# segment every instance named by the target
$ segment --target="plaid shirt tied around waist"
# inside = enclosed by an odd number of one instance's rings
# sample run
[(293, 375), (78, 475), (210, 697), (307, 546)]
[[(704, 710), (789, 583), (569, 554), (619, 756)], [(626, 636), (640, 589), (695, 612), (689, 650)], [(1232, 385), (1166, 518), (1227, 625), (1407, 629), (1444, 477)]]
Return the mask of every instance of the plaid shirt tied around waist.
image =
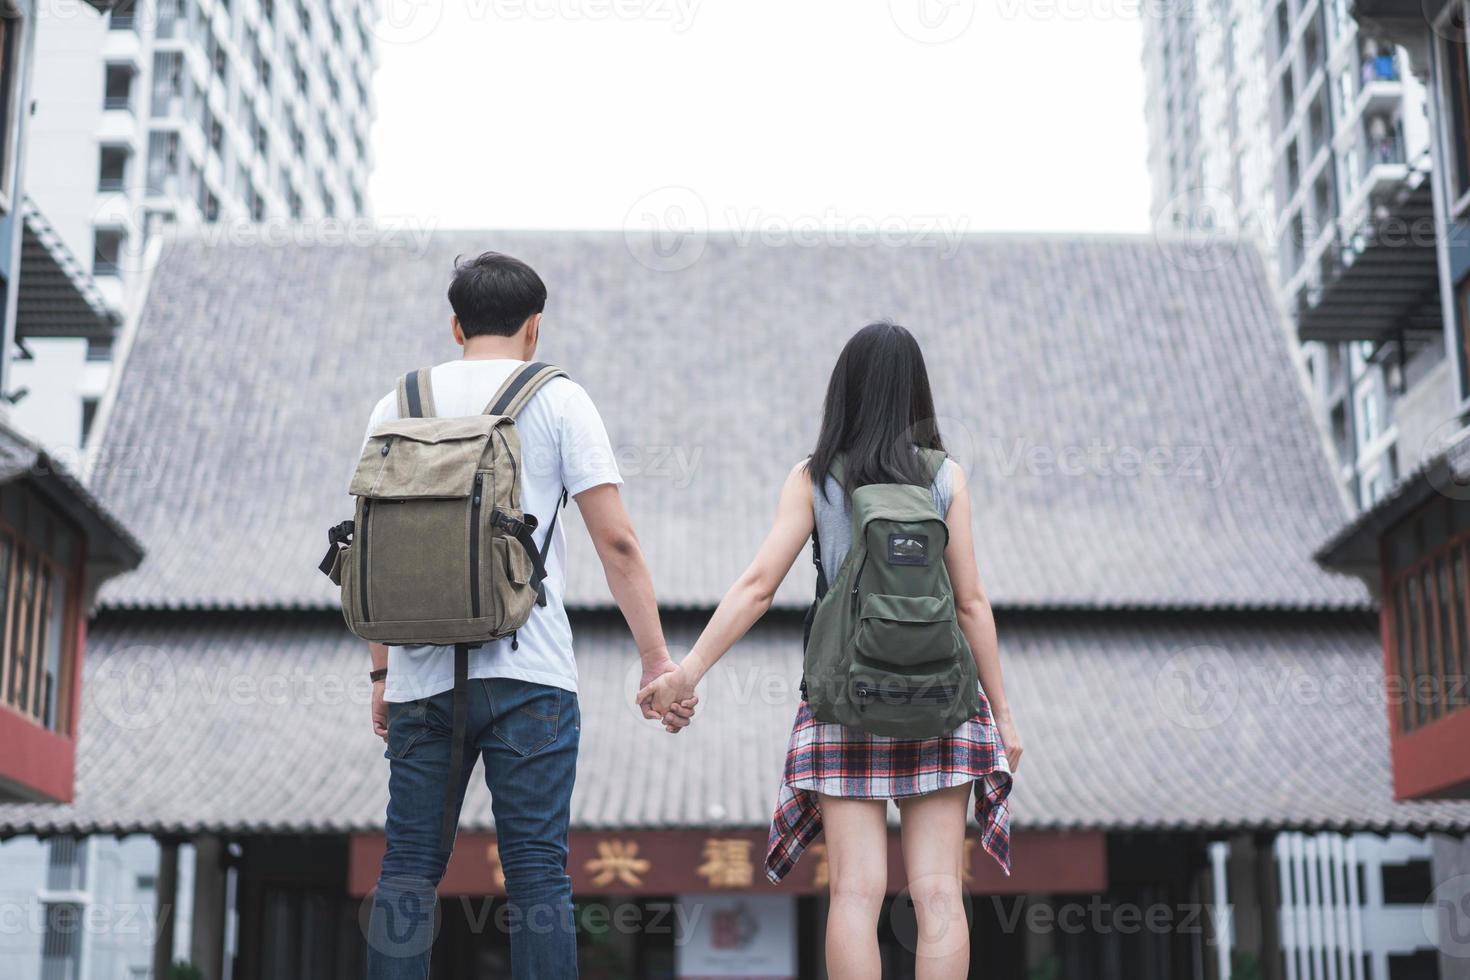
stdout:
[(769, 836), (765, 868), (768, 879), (777, 883), (794, 868), (802, 853), (823, 831), (817, 793), (838, 797), (866, 799), (904, 799), (971, 782), (975, 783), (975, 814), (980, 827), (980, 845), (1010, 875), (1010, 841), (1008, 799), (1013, 780), (989, 706), (982, 691), (980, 711), (949, 734), (929, 739), (903, 739), (874, 735), (836, 723), (817, 721), (806, 701), (801, 701), (790, 737), (783, 778)]

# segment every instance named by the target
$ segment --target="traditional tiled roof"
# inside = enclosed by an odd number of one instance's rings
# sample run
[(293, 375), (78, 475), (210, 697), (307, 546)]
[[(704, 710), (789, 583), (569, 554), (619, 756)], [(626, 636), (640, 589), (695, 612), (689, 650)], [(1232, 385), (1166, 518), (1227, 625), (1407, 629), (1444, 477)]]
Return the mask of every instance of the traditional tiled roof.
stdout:
[[(1008, 687), (1027, 746), (1014, 797), (1016, 825), (1023, 829), (1202, 830), (1270, 828), (1470, 830), (1470, 802), (1393, 802), (1391, 793), (1385, 696), (1374, 627), (1368, 616), (1012, 614), (1001, 621)], [(74, 804), (0, 806), (0, 834), (70, 832), (344, 832), (382, 829), (388, 767), (369, 725), (365, 650), (333, 617), (320, 614), (213, 613), (168, 615), (105, 614), (94, 627), (88, 653)], [(677, 737), (640, 718), (629, 703), (639, 672), (625, 629), (612, 613), (576, 617), (583, 726), (572, 821), (580, 828), (762, 827), (769, 821), (797, 696), (801, 624), (790, 614), (772, 614), (711, 673), (696, 723)], [(490, 828), (489, 798), (477, 777), (466, 805), (465, 827)], [(671, 641), (688, 645), (698, 624), (687, 615), (670, 622)]]
[[(604, 413), (628, 481), (626, 493), (666, 608), (712, 606), (750, 557), (766, 529), (782, 477), (813, 445), (824, 384), (842, 341), (866, 321), (889, 315), (913, 329), (926, 349), (946, 438), (971, 474), (981, 566), (997, 606), (1013, 608), (1362, 608), (1368, 600), (1360, 583), (1318, 569), (1311, 551), (1346, 517), (1290, 361), (1259, 257), (1247, 247), (1208, 267), (1187, 245), (1141, 238), (971, 236), (954, 243), (885, 247), (759, 244), (713, 234), (688, 268), (663, 272), (638, 262), (644, 242), (616, 233), (462, 233), (366, 246), (174, 243), (157, 271), (96, 466), (96, 485), (137, 527), (151, 550), (144, 567), (105, 593), (112, 607), (331, 609), (337, 600), (316, 569), (327, 527), (348, 513), (345, 487), (369, 409), (404, 370), (453, 357), (444, 292), (454, 255), (493, 248), (525, 258), (551, 288), (541, 351), (585, 385)], [(584, 610), (610, 601), (591, 548), (574, 547), (568, 601)], [(803, 560), (777, 597), (789, 609), (810, 601), (811, 567)]]

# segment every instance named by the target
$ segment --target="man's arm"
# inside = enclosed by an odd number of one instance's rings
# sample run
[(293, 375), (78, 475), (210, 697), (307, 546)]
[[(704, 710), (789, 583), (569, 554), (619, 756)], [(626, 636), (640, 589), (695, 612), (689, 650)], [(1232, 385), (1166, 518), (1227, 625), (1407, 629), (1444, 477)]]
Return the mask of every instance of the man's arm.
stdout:
[[(616, 485), (603, 484), (583, 491), (574, 497), (602, 564), (608, 586), (633, 635), (643, 666), (641, 687), (676, 667), (669, 655), (662, 630), (651, 576), (631, 521)], [(687, 724), (697, 699), (692, 699), (675, 708), (675, 727), (681, 728)], [(661, 717), (646, 702), (642, 707), (645, 718), (656, 719)]]

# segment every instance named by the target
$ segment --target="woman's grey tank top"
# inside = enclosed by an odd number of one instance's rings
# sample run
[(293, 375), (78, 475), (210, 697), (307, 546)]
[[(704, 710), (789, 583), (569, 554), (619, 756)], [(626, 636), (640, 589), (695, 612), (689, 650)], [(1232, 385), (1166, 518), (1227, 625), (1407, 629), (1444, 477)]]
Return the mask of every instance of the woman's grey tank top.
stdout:
[[(813, 506), (815, 523), (820, 545), (824, 570), (829, 585), (834, 580), (851, 546), (851, 508), (846, 493), (834, 478), (829, 475), (825, 477), (826, 496), (813, 482)], [(946, 459), (937, 473), (931, 488), (936, 508), (941, 516), (947, 515), (952, 496), (954, 464), (953, 459)]]

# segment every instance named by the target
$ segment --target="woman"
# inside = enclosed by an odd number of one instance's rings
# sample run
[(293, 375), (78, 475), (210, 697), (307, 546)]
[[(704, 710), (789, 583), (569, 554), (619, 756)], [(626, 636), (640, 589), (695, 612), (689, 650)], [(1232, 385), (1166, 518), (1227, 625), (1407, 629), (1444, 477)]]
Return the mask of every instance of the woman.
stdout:
[[(1007, 795), (1023, 750), (1004, 691), (992, 613), (980, 580), (973, 549), (969, 496), (963, 472), (946, 459), (929, 486), (950, 533), (943, 557), (954, 592), (957, 622), (973, 656), (982, 690), (977, 712), (951, 733), (928, 739), (893, 739), (815, 719), (805, 698), (797, 711), (766, 859), (766, 876), (777, 882), (794, 866), (804, 848), (825, 829), (831, 900), (826, 932), (827, 970), (836, 979), (880, 977), (877, 924), (887, 887), (886, 800), (896, 799), (902, 820), (901, 840), (908, 886), (919, 920), (917, 959), (919, 978), (965, 977), (970, 963), (962, 890), (967, 804), (974, 785), (982, 846), (1009, 872)], [(781, 494), (775, 523), (752, 563), (726, 594), (687, 659), (636, 695), (661, 715), (692, 695), (701, 678), (769, 608), (781, 582), (816, 528), (824, 570), (839, 570), (851, 545), (849, 492), (858, 486), (879, 483), (924, 484), (918, 449), (942, 450), (926, 368), (917, 342), (905, 328), (884, 321), (864, 327), (844, 346), (829, 382), (819, 438), (812, 456), (792, 469)], [(830, 472), (841, 457), (845, 487)]]

